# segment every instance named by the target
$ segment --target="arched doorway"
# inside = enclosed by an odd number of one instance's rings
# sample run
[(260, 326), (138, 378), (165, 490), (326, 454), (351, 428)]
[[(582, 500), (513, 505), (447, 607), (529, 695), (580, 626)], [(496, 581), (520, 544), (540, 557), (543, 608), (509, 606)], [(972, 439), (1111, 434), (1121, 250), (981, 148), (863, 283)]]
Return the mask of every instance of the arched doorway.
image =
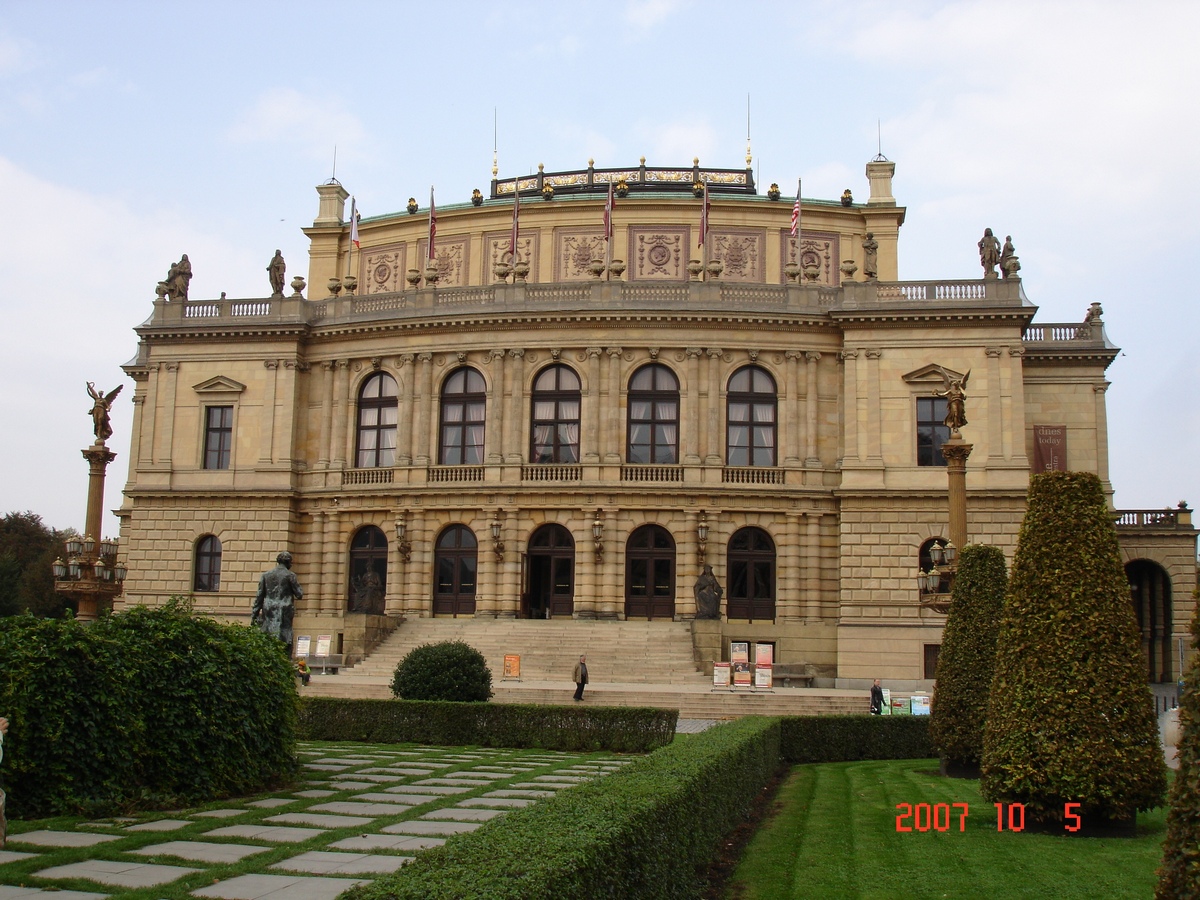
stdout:
[(1134, 560), (1125, 566), (1126, 577), (1130, 586), (1132, 600), (1141, 637), (1142, 647), (1147, 664), (1148, 681), (1152, 683), (1167, 683), (1175, 681), (1171, 643), (1172, 621), (1172, 607), (1170, 579), (1168, 573), (1158, 564), (1149, 560)]
[(548, 524), (537, 529), (530, 538), (527, 552), (526, 585), (522, 613), (525, 617), (538, 619), (573, 615), (573, 597), (574, 541), (567, 529), (558, 524)]
[(435, 615), (473, 615), (475, 611), (476, 575), (477, 567), (477, 541), (472, 531), (464, 525), (451, 525), (442, 532), (435, 545), (435, 577), (433, 611)]
[(765, 620), (773, 621), (775, 617), (775, 546), (769, 535), (760, 528), (748, 527), (735, 532), (728, 545), (728, 584), (727, 615), (729, 619)]
[(675, 612), (675, 543), (667, 530), (657, 525), (643, 525), (630, 535), (626, 545), (625, 602), (625, 618), (673, 619)]
[(347, 612), (374, 615), (384, 615), (387, 580), (387, 540), (383, 530), (370, 524), (358, 530), (352, 539), (350, 553), (350, 577), (347, 604)]

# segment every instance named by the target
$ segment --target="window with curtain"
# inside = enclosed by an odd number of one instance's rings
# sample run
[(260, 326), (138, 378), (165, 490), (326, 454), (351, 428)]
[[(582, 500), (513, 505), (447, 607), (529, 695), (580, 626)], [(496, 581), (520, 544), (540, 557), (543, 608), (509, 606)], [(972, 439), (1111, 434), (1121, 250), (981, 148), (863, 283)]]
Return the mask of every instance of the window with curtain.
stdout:
[(627, 461), (632, 464), (674, 464), (678, 462), (679, 386), (676, 376), (665, 365), (653, 364), (639, 369), (630, 380), (628, 394), (627, 445)]
[(747, 366), (735, 372), (729, 381), (727, 391), (727, 466), (776, 466), (776, 424), (777, 394), (775, 380), (764, 370), (756, 366)]
[(482, 465), (483, 457), (486, 398), (486, 386), (482, 375), (474, 368), (460, 368), (450, 374), (443, 385), (441, 395), (439, 462), (443, 465)]
[(397, 441), (397, 420), (398, 416), (397, 383), (388, 373), (378, 372), (365, 379), (359, 393), (356, 462), (358, 469), (394, 466)]
[(222, 547), (219, 539), (214, 535), (206, 535), (197, 542), (195, 549), (193, 590), (197, 592), (213, 592), (220, 590), (220, 582)]
[(941, 445), (950, 438), (950, 430), (944, 421), (947, 414), (947, 402), (945, 398), (917, 397), (917, 466), (946, 466), (947, 462), (941, 452)]
[(233, 406), (208, 406), (205, 411), (205, 451), (203, 468), (208, 469), (228, 469), (230, 464), (232, 441), (232, 428)]
[(532, 417), (530, 461), (534, 463), (579, 463), (579, 450), (581, 385), (577, 374), (565, 365), (554, 365), (543, 370), (534, 381), (532, 396)]

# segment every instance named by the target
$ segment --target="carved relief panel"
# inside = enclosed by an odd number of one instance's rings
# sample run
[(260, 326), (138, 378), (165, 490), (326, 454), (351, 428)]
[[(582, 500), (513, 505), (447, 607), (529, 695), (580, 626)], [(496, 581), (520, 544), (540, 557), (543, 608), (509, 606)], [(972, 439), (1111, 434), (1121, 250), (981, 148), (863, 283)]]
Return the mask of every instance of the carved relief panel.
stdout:
[(788, 229), (781, 230), (782, 244), (780, 282), (787, 283), (783, 268), (787, 263), (794, 262), (802, 265), (816, 263), (821, 270), (816, 283), (836, 286), (840, 284), (841, 273), (839, 267), (841, 260), (839, 235), (830, 233), (810, 232), (803, 231), (798, 238), (792, 237)]
[(555, 281), (582, 281), (592, 279), (587, 267), (592, 259), (605, 259), (607, 251), (602, 229), (575, 229), (558, 231), (555, 235)]
[[(468, 285), (469, 273), (469, 236), (456, 236), (436, 239), (435, 246), (436, 256), (434, 264), (438, 271), (440, 287), (459, 287)], [(423, 272), (427, 265), (428, 239), (421, 239), (417, 246), (420, 265), (413, 265)]]
[(722, 280), (732, 282), (764, 282), (763, 263), (765, 244), (765, 231), (754, 229), (714, 229), (710, 235), (710, 259), (719, 260), (723, 263)]
[(631, 280), (670, 281), (687, 281), (687, 261), (693, 256), (699, 259), (699, 250), (693, 250), (690, 245), (690, 229), (686, 227), (631, 227), (630, 231), (629, 270)]
[[(485, 255), (485, 270), (483, 280), (485, 284), (495, 282), (493, 267), (499, 262), (512, 263), (510, 251), (511, 231), (506, 230), (487, 234), (484, 239)], [(536, 283), (539, 279), (539, 234), (535, 232), (522, 232), (518, 239), (517, 258), (530, 266), (528, 281)]]
[(395, 244), (381, 247), (374, 247), (362, 252), (359, 258), (359, 290), (361, 294), (368, 294), (403, 291), (406, 286), (404, 279), (406, 268), (406, 244)]

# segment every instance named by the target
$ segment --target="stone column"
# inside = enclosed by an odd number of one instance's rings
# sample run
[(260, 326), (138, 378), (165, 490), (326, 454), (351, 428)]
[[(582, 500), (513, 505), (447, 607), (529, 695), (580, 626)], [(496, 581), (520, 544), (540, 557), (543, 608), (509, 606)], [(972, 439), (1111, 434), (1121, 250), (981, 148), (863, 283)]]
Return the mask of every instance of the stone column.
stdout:
[(949, 538), (960, 552), (966, 544), (968, 539), (966, 504), (966, 462), (974, 445), (964, 442), (958, 432), (952, 432), (951, 439), (942, 444), (942, 453), (947, 462), (949, 497)]
[(844, 459), (858, 462), (860, 451), (858, 409), (857, 358), (859, 354), (859, 350), (842, 350), (839, 357), (844, 361), (843, 422)]
[(137, 483), (137, 469), (139, 468), (146, 443), (146, 433), (149, 429), (144, 416), (146, 405), (145, 381), (135, 381), (135, 392), (132, 399), (134, 412), (132, 427), (132, 433), (139, 436), (139, 441), (135, 442), (131, 441), (128, 475), (130, 483)]
[(269, 371), (264, 386), (263, 410), (259, 420), (261, 446), (259, 461), (259, 465), (270, 465), (273, 460), (273, 442), (275, 427), (275, 417), (278, 404), (278, 377), (279, 359), (269, 359), (264, 361), (264, 367)]
[(620, 439), (620, 376), (622, 347), (609, 347), (606, 351), (610, 361), (609, 365), (607, 398), (604, 403), (606, 413), (602, 429), (602, 450), (604, 463), (619, 464), (622, 458), (622, 451)]
[(314, 510), (311, 515), (311, 525), (307, 549), (307, 557), (311, 562), (311, 573), (312, 582), (304, 598), (306, 611), (315, 615), (320, 613), (324, 597), (325, 571), (325, 560), (323, 550), (324, 530), (326, 514), (323, 510)]
[(806, 527), (804, 539), (805, 591), (805, 619), (809, 622), (818, 622), (821, 618), (821, 601), (820, 588), (822, 569), (822, 560), (820, 540), (821, 513), (816, 511), (806, 514)]
[[(345, 388), (343, 426), (344, 433), (343, 437), (344, 445), (341, 451), (348, 467), (353, 468), (357, 467), (356, 449), (358, 436), (357, 431), (357, 391), (354, 377), (350, 373), (348, 368)], [(359, 363), (355, 368), (360, 370), (363, 363)]]
[(1111, 383), (1103, 381), (1093, 386), (1096, 406), (1095, 419), (1097, 454), (1097, 473), (1110, 504), (1113, 491), (1109, 478), (1109, 461), (1108, 438), (1106, 404), (1106, 392)]
[(720, 432), (721, 412), (720, 406), (721, 386), (721, 364), (724, 351), (718, 348), (711, 348), (706, 351), (709, 360), (707, 416), (706, 427), (707, 435), (705, 464), (719, 466), (723, 464), (724, 456), (724, 440)]
[(586, 432), (584, 436), (584, 445), (583, 462), (599, 463), (601, 459), (599, 438), (604, 405), (601, 395), (601, 363), (600, 359), (603, 349), (599, 347), (587, 347), (586, 352), (588, 360), (588, 405), (586, 419)]
[[(179, 362), (168, 362), (163, 365), (166, 371), (165, 382), (162, 392), (161, 405), (162, 437), (157, 461), (164, 463), (170, 468), (174, 469), (173, 448), (173, 428), (177, 405), (177, 375)], [(236, 462), (237, 432), (243, 424), (235, 421), (232, 459)]]
[(700, 375), (699, 358), (703, 351), (699, 348), (692, 347), (685, 350), (687, 365), (687, 385), (685, 397), (683, 398), (684, 408), (680, 410), (680, 424), (685, 427), (683, 434), (682, 460), (686, 464), (698, 465), (701, 461), (700, 425), (702, 415), (700, 393)]
[(408, 596), (406, 614), (412, 617), (429, 617), (433, 616), (431, 595), (428, 588), (432, 581), (432, 536), (430, 532), (429, 514), (423, 508), (409, 511), (407, 536), (411, 544), (411, 558), (406, 567), (405, 580), (410, 587)]
[(676, 540), (675, 569), (676, 592), (675, 613), (675, 620), (689, 620), (695, 618), (696, 606), (693, 587), (702, 570), (703, 562), (698, 559), (698, 549), (697, 528), (699, 516), (699, 510), (688, 510), (685, 515), (682, 533), (677, 531), (674, 536)]
[(860, 449), (865, 442), (867, 460), (873, 465), (883, 467), (881, 440), (882, 428), (880, 379), (880, 359), (883, 351), (877, 349), (867, 349), (865, 353), (867, 360), (867, 402), (865, 412), (865, 427), (860, 432)]
[(423, 352), (417, 355), (420, 366), (415, 404), (415, 414), (413, 463), (420, 468), (430, 465), (430, 416), (433, 403), (432, 392), (432, 365), (433, 353)]
[(786, 366), (786, 389), (787, 399), (780, 430), (780, 435), (787, 451), (782, 457), (784, 465), (796, 466), (800, 460), (799, 455), (804, 445), (803, 430), (804, 418), (802, 418), (799, 394), (799, 361), (802, 355), (799, 350), (789, 350), (785, 352)]
[(487, 463), (493, 465), (502, 464), (504, 445), (503, 424), (505, 420), (504, 407), (505, 398), (504, 381), (505, 368), (504, 363), (505, 349), (494, 349), (489, 352), (487, 360), (491, 368), (492, 380), (486, 415), (485, 438)]
[(319, 449), (318, 468), (328, 469), (332, 456), (331, 449), (333, 417), (334, 377), (335, 361), (330, 360), (322, 363), (323, 376), (322, 381), (322, 406), (319, 441)]
[[(279, 409), (276, 448), (273, 457), (276, 462), (288, 465), (299, 456), (303, 458), (300, 452), (305, 445), (297, 431), (296, 412), (299, 394), (298, 373), (309, 371), (309, 364), (296, 360), (285, 360), (283, 375), (280, 383), (278, 405)], [(302, 423), (306, 421), (306, 417), (302, 417)]]
[[(580, 554), (577, 547), (576, 558), (576, 568), (578, 575), (574, 599), (574, 619), (597, 619), (601, 608), (600, 595), (604, 588), (601, 567), (595, 561), (594, 552)], [(594, 543), (591, 539), (591, 524), (595, 510), (583, 508), (581, 513), (589, 539), (587, 542), (589, 549), (594, 551)]]
[[(144, 410), (140, 429), (133, 432), (140, 435), (140, 446), (138, 454), (139, 465), (143, 463), (153, 465), (155, 461), (155, 448), (154, 437), (160, 421), (157, 408), (157, 398), (159, 391), (159, 365), (151, 364), (148, 368), (148, 373), (142, 405)], [(203, 447), (201, 456), (203, 460)]]
[(505, 562), (500, 566), (498, 581), (499, 585), (498, 610), (498, 618), (515, 618), (519, 615), (520, 597), (523, 588), (520, 584), (521, 565), (525, 548), (516, 542), (516, 538), (520, 531), (517, 515), (510, 509), (505, 517), (501, 519), (502, 525), (501, 533), (506, 547)]
[(320, 604), (320, 612), (334, 616), (341, 610), (341, 593), (338, 589), (339, 558), (341, 549), (338, 537), (339, 516), (336, 509), (327, 511), (324, 523), (323, 555), (324, 563), (322, 567), (323, 585), (323, 594)]
[(1025, 419), (1024, 402), (1025, 394), (1023, 382), (1023, 364), (1022, 360), (1025, 350), (1023, 346), (1008, 347), (1009, 365), (1010, 401), (1008, 405), (1008, 421), (1004, 422), (1004, 433), (1012, 436), (1014, 444), (1011, 448), (1011, 459), (1018, 464), (1027, 462), (1025, 431)]
[(343, 470), (346, 466), (346, 435), (351, 426), (350, 420), (354, 412), (353, 404), (349, 400), (349, 359), (340, 359), (335, 361), (333, 425), (331, 443), (332, 467)]
[(415, 353), (404, 353), (397, 358), (398, 370), (398, 386), (397, 465), (408, 466), (412, 464), (413, 428), (413, 407), (416, 382), (415, 361)]
[[(622, 572), (624, 561), (618, 550), (617, 532), (619, 525), (616, 514), (602, 511), (600, 516), (604, 526), (602, 542), (603, 560), (598, 565), (594, 556), (595, 544), (591, 530), (595, 509), (586, 513), (584, 520), (586, 539), (580, 543), (587, 555), (585, 565), (590, 565), (596, 573), (598, 605), (597, 618), (608, 620), (619, 620), (624, 618), (623, 595), (618, 595), (617, 586), (625, 584)], [(579, 548), (577, 544), (577, 565)]]
[(491, 535), (492, 516), (486, 509), (480, 509), (474, 529), (477, 541), (476, 599), (475, 618), (495, 618), (497, 614), (497, 601), (499, 578), (502, 565), (496, 556), (494, 542)]
[[(402, 615), (404, 611), (404, 591), (408, 582), (399, 550), (399, 540), (394, 529), (388, 538), (387, 553), (387, 583), (385, 587), (385, 615)], [(393, 521), (398, 519), (401, 511), (393, 508), (392, 513)]]
[(529, 443), (522, 438), (527, 434), (528, 423), (523, 420), (523, 400), (525, 383), (524, 376), (524, 349), (509, 349), (509, 356), (511, 360), (511, 373), (508, 379), (510, 395), (509, 400), (509, 411), (505, 428), (507, 435), (505, 442), (506, 461), (511, 464), (520, 465), (526, 456), (522, 447)]
[(821, 357), (821, 353), (817, 351), (805, 351), (806, 365), (806, 392), (805, 403), (806, 425), (806, 456), (805, 463), (806, 467), (820, 467), (820, 461), (818, 454), (818, 417), (819, 405), (818, 382), (818, 362)]

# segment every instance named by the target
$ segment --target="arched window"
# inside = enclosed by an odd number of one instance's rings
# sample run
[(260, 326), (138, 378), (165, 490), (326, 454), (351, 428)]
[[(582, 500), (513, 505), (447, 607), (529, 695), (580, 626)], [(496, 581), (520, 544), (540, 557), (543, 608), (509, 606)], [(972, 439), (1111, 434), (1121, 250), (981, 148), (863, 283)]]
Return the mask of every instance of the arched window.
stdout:
[(356, 466), (362, 468), (387, 467), (394, 465), (397, 442), (397, 383), (388, 373), (378, 372), (365, 379), (359, 394)]
[(574, 371), (563, 365), (553, 365), (542, 371), (534, 381), (532, 399), (532, 418), (530, 462), (535, 463), (579, 463), (579, 451), (581, 389), (580, 380)]
[[(932, 571), (933, 564), (931, 551), (933, 547), (945, 547), (948, 542), (945, 538), (935, 537), (928, 539), (922, 543), (919, 552), (918, 566), (920, 571), (925, 572)], [(940, 577), (936, 592), (940, 594), (949, 593), (951, 588), (949, 575)]]
[(667, 530), (657, 525), (644, 525), (633, 531), (626, 544), (626, 618), (637, 617), (673, 619), (675, 611), (675, 543)]
[(775, 568), (776, 558), (774, 542), (766, 532), (756, 527), (746, 527), (735, 532), (728, 545), (728, 592), (727, 615), (729, 619), (770, 620), (775, 619)]
[(459, 615), (473, 615), (475, 611), (476, 575), (477, 569), (477, 539), (470, 529), (462, 525), (451, 525), (442, 532), (435, 545), (435, 586), (433, 608), (434, 614)]
[(1131, 591), (1131, 596), (1139, 628), (1149, 681), (1155, 683), (1175, 682), (1176, 678), (1173, 662), (1172, 643), (1172, 588), (1169, 574), (1159, 563), (1144, 558), (1129, 562), (1124, 569)]
[(480, 465), (483, 460), (484, 430), (486, 399), (485, 395), (486, 387), (482, 374), (472, 368), (460, 368), (450, 374), (443, 384), (441, 396), (439, 460), (442, 465)]
[(387, 580), (387, 540), (383, 531), (375, 526), (365, 526), (356, 532), (351, 542), (350, 559), (350, 577), (348, 601), (348, 611), (352, 613), (362, 613), (374, 615), (384, 615)]
[(641, 367), (630, 380), (628, 394), (627, 461), (632, 464), (674, 464), (678, 462), (679, 387), (677, 379), (670, 369), (660, 363)]
[(197, 542), (195, 548), (195, 556), (193, 590), (197, 592), (213, 592), (220, 590), (220, 582), (222, 547), (219, 539), (213, 535), (206, 535)]
[(727, 466), (776, 466), (776, 418), (777, 394), (774, 379), (764, 370), (755, 366), (748, 366), (736, 371), (729, 380), (727, 394)]

